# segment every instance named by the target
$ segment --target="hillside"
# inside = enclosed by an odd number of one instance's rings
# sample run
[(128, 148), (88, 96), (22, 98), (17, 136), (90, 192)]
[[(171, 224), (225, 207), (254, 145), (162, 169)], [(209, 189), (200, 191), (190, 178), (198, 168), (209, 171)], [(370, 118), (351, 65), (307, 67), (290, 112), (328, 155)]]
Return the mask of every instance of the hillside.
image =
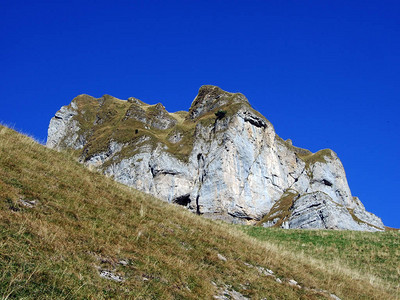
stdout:
[[(331, 293), (343, 299), (395, 299), (398, 286), (366, 272), (358, 272), (342, 265), (308, 257), (294, 249), (286, 250), (276, 244), (256, 241), (230, 225), (217, 223), (200, 217), (174, 205), (169, 205), (150, 196), (127, 187), (88, 169), (80, 164), (69, 154), (48, 149), (29, 138), (1, 125), (0, 130), (0, 298), (51, 299), (57, 298), (74, 299), (130, 298), (145, 299), (209, 299), (216, 296), (234, 297), (240, 295), (255, 299), (314, 299), (329, 298)], [(290, 280), (296, 280), (299, 286), (294, 285)], [(274, 271), (272, 277), (268, 270)]]
[(355, 231), (301, 230), (288, 230), (264, 228), (256, 226), (242, 226), (241, 229), (251, 236), (263, 241), (281, 246), (287, 250), (297, 253), (301, 252), (305, 255), (320, 260), (334, 262), (340, 265), (345, 265), (354, 270), (358, 270), (367, 274), (373, 275), (370, 278), (378, 278), (393, 285), (394, 291), (397, 289), (398, 294), (400, 298), (400, 231), (392, 229), (386, 232), (375, 233)]

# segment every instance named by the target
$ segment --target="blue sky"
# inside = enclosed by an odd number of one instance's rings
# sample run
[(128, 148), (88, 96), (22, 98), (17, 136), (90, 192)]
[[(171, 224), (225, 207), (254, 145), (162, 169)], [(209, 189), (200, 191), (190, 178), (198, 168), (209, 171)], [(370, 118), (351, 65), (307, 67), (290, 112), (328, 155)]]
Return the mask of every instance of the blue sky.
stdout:
[(337, 152), (344, 165), (353, 195), (359, 196), (367, 209), (381, 217), (387, 226), (400, 228), (400, 202), (399, 198), (400, 180), (400, 4), (396, 1), (135, 1), (35, 1), (1, 0), (0, 7), (2, 14), (0, 21), (0, 86), (1, 90), (0, 121), (44, 141), (46, 137), (49, 120), (60, 107), (67, 104), (76, 96), (83, 93), (98, 97), (106, 93), (122, 99), (134, 96), (148, 103), (162, 102), (169, 111), (187, 110), (202, 84), (213, 84), (232, 92), (241, 92), (247, 96), (251, 104), (274, 124), (277, 133), (284, 139), (292, 138), (294, 145), (315, 151), (328, 147)]

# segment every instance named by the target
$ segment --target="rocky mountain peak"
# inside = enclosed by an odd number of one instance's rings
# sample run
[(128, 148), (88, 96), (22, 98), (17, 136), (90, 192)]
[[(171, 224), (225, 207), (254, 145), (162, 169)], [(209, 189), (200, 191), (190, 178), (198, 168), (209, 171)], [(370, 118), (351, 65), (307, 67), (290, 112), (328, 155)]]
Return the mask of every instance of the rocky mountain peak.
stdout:
[(132, 97), (125, 101), (109, 96), (104, 96), (98, 99), (85, 95), (75, 98), (70, 105), (62, 107), (51, 120), (48, 133), (47, 147), (60, 149), (71, 148), (77, 150), (81, 162), (93, 166), (117, 181), (154, 195), (163, 200), (183, 206), (196, 213), (212, 218), (238, 223), (289, 228), (314, 228), (364, 230), (383, 230), (384, 225), (378, 217), (366, 211), (359, 199), (352, 196), (341, 161), (331, 149), (324, 149), (315, 153), (294, 146), (291, 140), (284, 141), (276, 134), (273, 126), (267, 119), (252, 108), (245, 96), (239, 93), (229, 93), (215, 86), (206, 85), (201, 87), (188, 112), (169, 113), (161, 103), (150, 105)]
[(132, 103), (140, 105), (144, 104), (143, 102), (138, 99), (134, 97), (131, 97), (126, 100), (130, 103)]
[(189, 112), (188, 118), (193, 120), (200, 117), (207, 113), (224, 106), (230, 104), (241, 103), (249, 105), (247, 98), (241, 93), (231, 93), (227, 92), (216, 86), (208, 85), (203, 85), (199, 90), (198, 94), (192, 103)]
[(150, 126), (163, 130), (170, 128), (171, 128), (177, 124), (177, 120), (169, 114), (165, 108), (161, 103), (157, 103), (156, 105), (148, 107), (146, 113), (148, 122), (150, 123)]

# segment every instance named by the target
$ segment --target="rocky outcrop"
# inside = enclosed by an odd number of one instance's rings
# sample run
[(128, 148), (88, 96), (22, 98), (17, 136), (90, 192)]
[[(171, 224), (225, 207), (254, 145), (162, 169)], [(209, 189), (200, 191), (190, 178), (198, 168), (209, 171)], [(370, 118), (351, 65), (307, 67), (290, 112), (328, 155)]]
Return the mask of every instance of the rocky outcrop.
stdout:
[(139, 105), (134, 102), (128, 109), (125, 115), (124, 120), (131, 118), (141, 122), (145, 123), (151, 127), (158, 129), (162, 129), (162, 130), (170, 128), (176, 125), (177, 121), (172, 117), (169, 114), (161, 103), (159, 103), (152, 107), (145, 110)]
[(287, 228), (295, 228), (316, 229), (320, 228), (333, 229), (348, 229), (350, 228), (354, 230), (369, 230), (374, 227), (378, 230), (382, 224), (378, 218), (369, 219), (365, 218), (363, 222), (355, 222), (351, 209), (343, 205), (337, 203), (332, 200), (332, 198), (323, 192), (318, 191), (312, 193), (303, 195), (296, 200), (293, 204), (292, 213), (287, 222)]
[(88, 165), (93, 165), (109, 176), (122, 183), (152, 194), (163, 200), (184, 206), (196, 213), (209, 217), (235, 222), (294, 228), (319, 228), (365, 230), (382, 230), (384, 226), (379, 218), (365, 210), (360, 201), (351, 195), (342, 164), (335, 153), (327, 148), (316, 153), (293, 146), (290, 140), (284, 141), (277, 136), (271, 123), (251, 107), (246, 97), (239, 93), (228, 93), (215, 86), (202, 86), (188, 112), (168, 113), (161, 104), (148, 105), (135, 98), (124, 101), (108, 96), (97, 99), (84, 95), (76, 97), (70, 105), (62, 108), (50, 122), (47, 146), (51, 148), (70, 148), (79, 150), (81, 161)]
[(79, 130), (79, 124), (73, 117), (77, 115), (76, 107), (73, 103), (71, 107), (63, 106), (56, 114), (51, 120), (48, 132), (47, 146), (51, 148), (58, 148), (62, 139), (65, 146), (70, 147), (75, 149), (79, 149), (83, 147), (83, 142), (78, 142), (79, 138), (77, 133)]

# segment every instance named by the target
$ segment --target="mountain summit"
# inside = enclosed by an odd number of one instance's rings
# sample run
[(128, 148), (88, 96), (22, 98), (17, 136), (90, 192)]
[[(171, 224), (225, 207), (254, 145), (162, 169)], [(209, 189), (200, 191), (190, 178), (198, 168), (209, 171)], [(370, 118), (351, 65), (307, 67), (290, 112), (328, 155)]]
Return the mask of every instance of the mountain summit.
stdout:
[(117, 181), (153, 195), (163, 200), (181, 205), (196, 213), (212, 218), (239, 223), (253, 224), (257, 223), (266, 227), (368, 230), (385, 230), (381, 219), (366, 211), (359, 199), (352, 196), (341, 161), (332, 150), (325, 149), (315, 153), (293, 146), (290, 140), (284, 141), (276, 133), (271, 123), (263, 116), (252, 108), (245, 96), (239, 93), (229, 93), (217, 87), (208, 85), (201, 87), (188, 112), (184, 111), (169, 113), (162, 104), (150, 105), (132, 97), (125, 101), (106, 95), (97, 99), (87, 95), (79, 95), (67, 106), (63, 106), (50, 121), (47, 144), (50, 148), (75, 150), (82, 163), (96, 168)]

